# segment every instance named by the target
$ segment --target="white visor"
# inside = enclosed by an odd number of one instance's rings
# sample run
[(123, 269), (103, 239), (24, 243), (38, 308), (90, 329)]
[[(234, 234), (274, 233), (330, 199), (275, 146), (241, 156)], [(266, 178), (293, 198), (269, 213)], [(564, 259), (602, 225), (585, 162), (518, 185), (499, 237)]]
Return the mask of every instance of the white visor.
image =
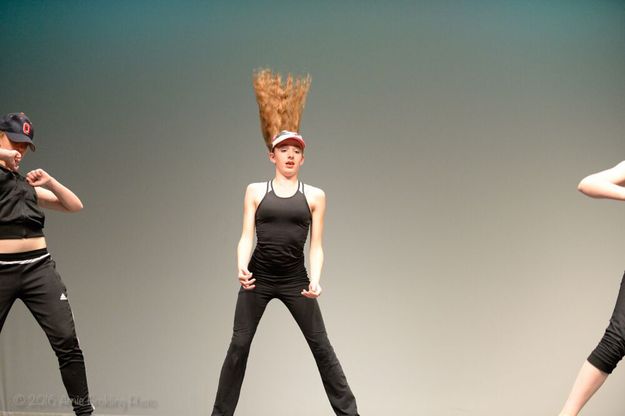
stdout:
[(297, 141), (301, 145), (302, 149), (305, 148), (305, 144), (304, 140), (301, 135), (298, 134), (294, 132), (286, 131), (281, 131), (272, 141), (272, 149), (282, 142), (289, 139), (293, 139)]

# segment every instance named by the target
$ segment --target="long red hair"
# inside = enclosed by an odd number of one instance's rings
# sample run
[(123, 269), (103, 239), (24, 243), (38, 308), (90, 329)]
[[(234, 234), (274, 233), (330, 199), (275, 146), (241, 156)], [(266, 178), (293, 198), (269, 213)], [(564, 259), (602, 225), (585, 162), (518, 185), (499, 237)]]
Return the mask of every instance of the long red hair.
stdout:
[(271, 141), (280, 131), (285, 130), (299, 132), (300, 125), (307, 94), (310, 88), (311, 82), (310, 75), (295, 77), (290, 74), (287, 75), (286, 80), (282, 83), (282, 76), (278, 73), (274, 73), (269, 69), (260, 69), (253, 72), (253, 84), (259, 111), (261, 130), (267, 147), (271, 152)]

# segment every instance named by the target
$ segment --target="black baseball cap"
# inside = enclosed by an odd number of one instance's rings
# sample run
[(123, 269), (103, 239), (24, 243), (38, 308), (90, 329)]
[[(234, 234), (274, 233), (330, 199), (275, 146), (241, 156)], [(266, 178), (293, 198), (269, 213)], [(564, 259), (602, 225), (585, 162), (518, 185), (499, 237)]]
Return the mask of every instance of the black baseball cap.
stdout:
[(3, 131), (12, 142), (22, 142), (27, 143), (32, 151), (36, 150), (33, 140), (34, 136), (34, 129), (32, 124), (28, 117), (24, 113), (20, 112), (21, 113), (10, 113), (5, 115), (0, 118), (0, 131)]

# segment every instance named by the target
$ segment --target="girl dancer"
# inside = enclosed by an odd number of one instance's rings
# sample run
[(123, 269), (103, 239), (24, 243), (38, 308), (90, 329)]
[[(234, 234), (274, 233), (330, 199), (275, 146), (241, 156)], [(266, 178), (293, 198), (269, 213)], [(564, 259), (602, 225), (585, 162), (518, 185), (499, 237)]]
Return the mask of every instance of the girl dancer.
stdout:
[[(625, 356), (625, 277), (624, 275), (620, 288), (615, 308), (608, 327), (601, 341), (582, 366), (568, 398), (559, 416), (577, 416), (586, 403), (601, 386), (620, 360)], [(590, 175), (580, 182), (578, 189), (588, 196), (595, 198), (607, 198), (625, 202), (625, 160), (613, 168)]]
[[(283, 84), (280, 75), (267, 70), (261, 70), (254, 74), (253, 80), (260, 116), (262, 132), (269, 152), (269, 159), (275, 166), (275, 178), (268, 182), (250, 184), (247, 188), (244, 200), (243, 228), (237, 251), (239, 290), (235, 314), (232, 340), (222, 368), (212, 416), (230, 416), (234, 414), (244, 376), (250, 346), (257, 327), (268, 302), (275, 297), (281, 300), (287, 307), (303, 333), (315, 358), (326, 392), (336, 415), (358, 416), (356, 403), (340, 364), (328, 339), (321, 313), (316, 298), (323, 292), (319, 283), (323, 261), (322, 238), (325, 207), (325, 194), (321, 189), (306, 185), (298, 180), (298, 172), (304, 161), (305, 142), (298, 133), (301, 115), (310, 85), (310, 77), (294, 79), (289, 75)], [(310, 277), (306, 272), (303, 248), (310, 228)], [(255, 229), (258, 243), (252, 253)]]
[(69, 212), (82, 210), (82, 203), (76, 195), (42, 169), (33, 170), (24, 177), (18, 173), (20, 162), (29, 149), (36, 150), (33, 142), (34, 130), (29, 118), (23, 113), (11, 113), (0, 118), (0, 331), (14, 301), (19, 298), (23, 301), (45, 332), (58, 359), (62, 378), (76, 415), (91, 415), (93, 411), (89, 398), (84, 360), (75, 331), (74, 322), (65, 287), (46, 248), (46, 241), (43, 233), (44, 215), (40, 207)]

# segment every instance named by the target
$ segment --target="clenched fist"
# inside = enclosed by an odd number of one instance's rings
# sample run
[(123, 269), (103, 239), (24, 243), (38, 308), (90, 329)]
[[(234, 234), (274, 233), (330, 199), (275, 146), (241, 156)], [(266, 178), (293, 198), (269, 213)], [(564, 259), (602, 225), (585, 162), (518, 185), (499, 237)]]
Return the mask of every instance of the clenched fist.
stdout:
[(36, 186), (43, 187), (49, 183), (53, 179), (50, 175), (42, 169), (36, 169), (31, 171), (26, 175), (26, 179), (31, 186), (36, 187)]

